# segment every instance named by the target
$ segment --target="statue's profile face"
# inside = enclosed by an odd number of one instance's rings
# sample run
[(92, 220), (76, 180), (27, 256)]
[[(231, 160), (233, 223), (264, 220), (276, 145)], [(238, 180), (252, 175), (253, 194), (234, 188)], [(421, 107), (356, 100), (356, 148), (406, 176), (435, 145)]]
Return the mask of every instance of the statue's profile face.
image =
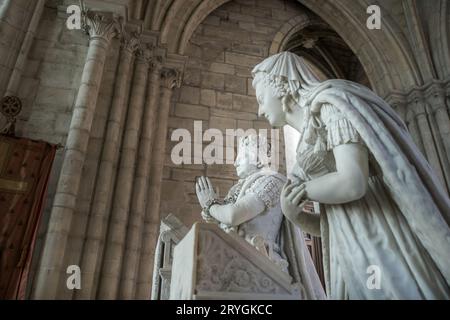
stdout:
[(274, 89), (266, 85), (263, 81), (259, 81), (256, 85), (255, 89), (256, 93), (257, 100), (259, 105), (258, 116), (264, 116), (268, 120), (272, 127), (283, 127), (286, 123), (286, 116), (283, 110), (282, 105), (281, 98), (277, 97), (274, 91)]
[(247, 147), (245, 148), (240, 148), (237, 155), (234, 165), (236, 169), (236, 172), (239, 178), (243, 179), (247, 177), (253, 173), (258, 170), (256, 148), (251, 148)]

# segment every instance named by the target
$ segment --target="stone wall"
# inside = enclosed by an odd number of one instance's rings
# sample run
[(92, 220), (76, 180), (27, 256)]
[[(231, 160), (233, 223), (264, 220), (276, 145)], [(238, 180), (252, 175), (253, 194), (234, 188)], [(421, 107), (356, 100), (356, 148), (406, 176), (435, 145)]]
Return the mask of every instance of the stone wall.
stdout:
[(34, 1), (26, 0), (15, 0), (17, 1), (0, 0), (0, 94), (3, 95), (7, 88), (9, 79), (13, 69), (24, 37), (28, 22), (32, 13)]
[[(66, 13), (59, 11), (56, 6), (49, 5), (45, 7), (36, 35), (28, 57), (18, 92), (23, 104), (23, 109), (16, 127), (16, 132), (18, 136), (39, 140), (43, 140), (51, 143), (65, 145), (77, 93), (79, 88), (89, 42), (89, 37), (80, 30), (70, 30), (66, 28)], [(119, 51), (119, 41), (114, 41), (112, 45), (114, 49), (109, 51), (102, 82), (93, 125), (93, 132), (89, 144), (89, 148), (83, 176), (91, 176), (92, 184), (80, 187), (85, 191), (92, 193), (99, 154), (102, 148), (105, 126), (111, 101)], [(63, 159), (63, 148), (57, 152), (51, 175), (47, 197), (46, 205), (36, 243), (36, 252), (40, 252), (47, 229), (50, 213)], [(33, 263), (32, 278), (38, 259), (34, 259)], [(69, 241), (70, 244), (82, 245), (82, 243)], [(71, 253), (73, 248), (68, 248), (67, 252)], [(83, 198), (78, 202), (83, 205)]]
[[(276, 33), (288, 20), (304, 12), (301, 6), (292, 1), (272, 0), (259, 1), (237, 0), (223, 5), (211, 13), (199, 26), (190, 41), (186, 54), (188, 58), (182, 86), (174, 96), (174, 101), (170, 116), (168, 138), (160, 215), (175, 214), (188, 226), (195, 221), (201, 220), (199, 207), (194, 188), (195, 176), (207, 175), (218, 188), (222, 197), (237, 180), (234, 167), (230, 165), (175, 165), (171, 160), (170, 155), (172, 148), (179, 142), (170, 142), (172, 131), (179, 128), (189, 129), (193, 138), (194, 121), (201, 120), (203, 129), (214, 128), (222, 130), (240, 128), (244, 130), (251, 128), (260, 129), (270, 129), (268, 122), (264, 119), (257, 116), (258, 108), (251, 82), (251, 68), (265, 58)], [(280, 143), (280, 171), (284, 172), (284, 152), (283, 143)], [(284, 137), (281, 129), (280, 140)], [(203, 148), (210, 143), (205, 141)]]

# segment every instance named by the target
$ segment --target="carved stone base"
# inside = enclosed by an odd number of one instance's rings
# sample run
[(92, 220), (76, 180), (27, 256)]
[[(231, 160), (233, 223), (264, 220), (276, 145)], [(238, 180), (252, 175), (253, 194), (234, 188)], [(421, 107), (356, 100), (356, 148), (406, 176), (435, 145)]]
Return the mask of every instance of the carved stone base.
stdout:
[(292, 282), (291, 277), (271, 261), (243, 239), (236, 235), (225, 233), (215, 225), (202, 223), (194, 224), (190, 231), (180, 243), (175, 247), (170, 292), (170, 299), (191, 300), (216, 299), (250, 299), (254, 300), (301, 299), (300, 290)]

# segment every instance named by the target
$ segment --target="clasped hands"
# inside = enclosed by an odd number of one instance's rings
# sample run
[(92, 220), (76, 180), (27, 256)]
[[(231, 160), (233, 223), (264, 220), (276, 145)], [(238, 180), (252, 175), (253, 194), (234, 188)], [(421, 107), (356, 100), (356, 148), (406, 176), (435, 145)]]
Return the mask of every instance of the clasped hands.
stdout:
[(209, 213), (209, 209), (211, 202), (217, 199), (217, 195), (213, 188), (211, 181), (208, 177), (197, 177), (195, 187), (197, 197), (200, 205), (202, 209), (202, 218), (207, 222), (217, 223), (217, 220), (212, 217)]
[(281, 208), (283, 213), (291, 222), (295, 223), (303, 209), (307, 199), (306, 188), (305, 184), (300, 182), (293, 182), (289, 179), (284, 186), (281, 193), (280, 200)]

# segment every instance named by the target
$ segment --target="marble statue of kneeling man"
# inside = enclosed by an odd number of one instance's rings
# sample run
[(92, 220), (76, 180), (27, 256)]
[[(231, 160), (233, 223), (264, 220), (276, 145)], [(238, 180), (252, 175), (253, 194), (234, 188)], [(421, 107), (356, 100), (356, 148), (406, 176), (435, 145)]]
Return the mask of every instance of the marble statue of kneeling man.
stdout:
[(198, 178), (196, 184), (196, 191), (199, 202), (202, 208), (202, 216), (205, 221), (218, 224), (225, 232), (235, 232), (249, 242), (259, 251), (275, 263), (284, 271), (289, 273), (295, 282), (301, 282), (307, 299), (324, 299), (325, 295), (319, 279), (304, 241), (303, 235), (300, 229), (285, 219), (282, 213), (280, 203), (280, 194), (286, 180), (284, 176), (270, 169), (267, 163), (260, 161), (255, 154), (259, 145), (263, 143), (267, 146), (267, 141), (261, 137), (254, 135), (248, 135), (241, 139), (238, 148), (238, 154), (234, 164), (239, 178), (238, 183), (231, 188), (223, 201), (219, 201), (209, 178), (205, 177)]

